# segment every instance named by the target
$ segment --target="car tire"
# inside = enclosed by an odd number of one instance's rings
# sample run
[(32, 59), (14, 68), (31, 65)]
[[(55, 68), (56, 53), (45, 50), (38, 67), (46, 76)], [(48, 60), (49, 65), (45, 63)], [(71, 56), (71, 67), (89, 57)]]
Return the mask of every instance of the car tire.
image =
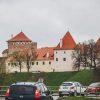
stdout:
[(9, 100), (6, 98), (5, 96), (5, 100)]
[(78, 95), (76, 91), (74, 92), (74, 96), (77, 96)]
[(81, 94), (81, 96), (85, 96), (85, 94)]
[(54, 100), (52, 96), (50, 96), (46, 99), (49, 100)]
[(59, 97), (62, 97), (64, 95), (60, 94), (59, 93)]

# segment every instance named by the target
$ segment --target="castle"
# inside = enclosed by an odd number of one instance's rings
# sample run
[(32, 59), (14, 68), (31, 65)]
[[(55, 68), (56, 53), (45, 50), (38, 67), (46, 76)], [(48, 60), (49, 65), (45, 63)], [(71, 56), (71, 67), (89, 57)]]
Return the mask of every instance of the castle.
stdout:
[[(17, 35), (13, 37), (9, 40), (7, 41), (8, 45), (8, 49), (4, 50), (2, 54), (3, 54), (4, 57), (7, 57), (8, 54), (10, 54), (15, 51), (19, 49), (28, 48), (34, 47), (36, 50), (36, 58), (35, 60), (31, 62), (31, 67), (30, 71), (32, 72), (36, 71), (45, 72), (51, 72), (55, 71), (56, 72), (67, 71), (71, 71), (75, 70), (73, 68), (73, 61), (72, 54), (76, 45), (75, 41), (71, 35), (69, 31), (68, 32), (67, 31), (62, 39), (61, 38), (57, 46), (55, 47), (51, 47), (37, 48), (37, 44), (38, 43), (34, 42), (28, 38), (25, 34), (26, 33), (21, 32), (17, 34)], [(6, 72), (15, 72), (15, 71), (19, 72), (19, 68), (15, 67), (12, 67), (12, 61), (11, 63), (8, 59), (6, 62)], [(27, 72), (26, 66), (23, 62), (23, 65), (22, 72)]]

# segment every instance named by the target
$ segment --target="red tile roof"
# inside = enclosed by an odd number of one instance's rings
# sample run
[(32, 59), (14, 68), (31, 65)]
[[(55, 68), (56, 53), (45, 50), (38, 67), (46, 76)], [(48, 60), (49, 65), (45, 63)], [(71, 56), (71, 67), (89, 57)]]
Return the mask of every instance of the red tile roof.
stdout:
[(36, 57), (37, 55), (37, 60), (49, 60), (47, 59), (53, 60), (54, 58), (54, 47), (47, 47), (43, 48), (39, 48), (36, 50), (37, 54)]
[(9, 40), (6, 42), (18, 42), (16, 41), (20, 42), (19, 41), (27, 42), (31, 42), (31, 40), (22, 32), (21, 32), (18, 34), (14, 37), (13, 37)]
[(96, 43), (96, 44), (100, 46), (100, 38), (99, 38)]
[(62, 47), (60, 47), (60, 42), (55, 49), (59, 49), (57, 50), (62, 49), (69, 49), (70, 50), (75, 48), (76, 46), (76, 44), (74, 40), (69, 31), (68, 31), (62, 39)]

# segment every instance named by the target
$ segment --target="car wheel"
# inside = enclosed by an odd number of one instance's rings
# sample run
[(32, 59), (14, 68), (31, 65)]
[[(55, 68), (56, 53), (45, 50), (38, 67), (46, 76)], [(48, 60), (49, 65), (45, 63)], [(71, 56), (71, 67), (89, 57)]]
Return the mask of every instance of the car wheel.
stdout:
[(6, 97), (5, 100), (8, 100)]
[(75, 96), (77, 96), (77, 92), (75, 90), (74, 95)]
[(85, 93), (84, 96), (88, 96), (88, 93)]
[(59, 97), (62, 97), (64, 95), (60, 94), (59, 93)]
[(81, 94), (81, 96), (85, 96), (85, 94)]
[(54, 100), (52, 96), (48, 96), (50, 97), (45, 98), (45, 100)]

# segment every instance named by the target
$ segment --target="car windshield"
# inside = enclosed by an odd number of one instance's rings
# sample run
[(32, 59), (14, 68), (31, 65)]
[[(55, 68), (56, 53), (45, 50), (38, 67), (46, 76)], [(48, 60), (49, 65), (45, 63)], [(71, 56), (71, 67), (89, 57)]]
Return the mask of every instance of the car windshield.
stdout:
[(36, 87), (34, 86), (30, 86), (18, 85), (14, 85), (10, 87), (10, 94), (34, 94), (36, 89)]
[(89, 86), (94, 87), (100, 87), (100, 83), (93, 83)]
[(72, 86), (74, 84), (70, 83), (63, 83), (62, 86)]

